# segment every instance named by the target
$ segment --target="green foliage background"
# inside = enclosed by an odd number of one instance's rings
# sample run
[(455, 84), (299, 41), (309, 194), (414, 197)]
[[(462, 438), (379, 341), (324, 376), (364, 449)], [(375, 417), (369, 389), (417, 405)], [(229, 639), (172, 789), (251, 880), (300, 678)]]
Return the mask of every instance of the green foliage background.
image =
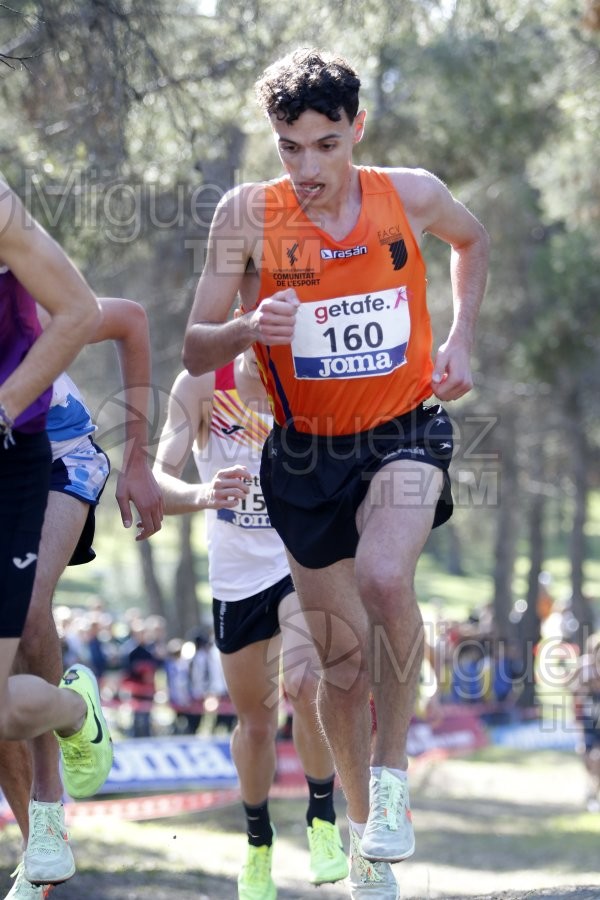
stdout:
[[(151, 321), (156, 392), (153, 432), (158, 435), (164, 414), (164, 397), (179, 367), (182, 336), (203, 257), (211, 211), (222, 193), (238, 181), (275, 176), (280, 170), (268, 126), (255, 107), (252, 84), (266, 64), (295, 46), (318, 45), (347, 55), (361, 75), (369, 125), (356, 162), (421, 167), (435, 171), (485, 224), (493, 239), (490, 278), (476, 349), (476, 389), (451, 409), (464, 439), (453, 468), (462, 499), (450, 529), (433, 537), (420, 569), (420, 591), (466, 609), (493, 600), (499, 621), (507, 624), (514, 597), (527, 595), (542, 565), (554, 573), (556, 591), (593, 610), (600, 597), (597, 498), (589, 505), (598, 487), (600, 178), (597, 160), (600, 132), (600, 52), (594, 0), (540, 0), (535, 5), (509, 0), (399, 0), (391, 5), (369, 0), (308, 0), (294, 7), (271, 0), (17, 0), (0, 8), (0, 170), (74, 257), (99, 295), (129, 296), (145, 305)], [(97, 591), (110, 606), (145, 605), (147, 592), (132, 539), (121, 534), (110, 502), (103, 501), (98, 542), (105, 556), (86, 572), (69, 573), (59, 594), (70, 601)], [(111, 348), (86, 348), (72, 370), (91, 407), (112, 419), (110, 397), (121, 388)], [(451, 318), (447, 248), (428, 238), (425, 245), (436, 340), (443, 340)], [(155, 567), (168, 604), (173, 600), (173, 575), (181, 555), (181, 536), (172, 522), (153, 541)], [(200, 600), (207, 599), (199, 522), (193, 530)]]

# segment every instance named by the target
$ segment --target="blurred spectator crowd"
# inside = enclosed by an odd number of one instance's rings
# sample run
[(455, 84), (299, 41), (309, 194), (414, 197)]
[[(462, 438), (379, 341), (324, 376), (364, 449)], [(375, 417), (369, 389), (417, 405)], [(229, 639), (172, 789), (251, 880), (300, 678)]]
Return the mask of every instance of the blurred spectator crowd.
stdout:
[(523, 717), (518, 702), (522, 690), (524, 673), (518, 645), (515, 641), (500, 639), (495, 631), (491, 607), (486, 606), (480, 611), (475, 611), (463, 622), (441, 618), (433, 622), (425, 622), (425, 657), (421, 681), (421, 695), (418, 711), (423, 715), (432, 714), (432, 710), (439, 712), (439, 707), (467, 705), (488, 724), (497, 724)]
[(230, 732), (235, 724), (235, 714), (227, 692), (218, 650), (215, 646), (209, 629), (197, 628), (183, 637), (167, 639), (166, 619), (155, 615), (145, 616), (135, 607), (118, 616), (106, 611), (100, 602), (92, 602), (86, 609), (63, 606), (54, 607), (54, 617), (62, 643), (64, 668), (79, 661), (92, 668), (100, 682), (104, 704), (113, 710), (113, 722), (121, 734), (132, 737), (148, 737), (156, 735)]

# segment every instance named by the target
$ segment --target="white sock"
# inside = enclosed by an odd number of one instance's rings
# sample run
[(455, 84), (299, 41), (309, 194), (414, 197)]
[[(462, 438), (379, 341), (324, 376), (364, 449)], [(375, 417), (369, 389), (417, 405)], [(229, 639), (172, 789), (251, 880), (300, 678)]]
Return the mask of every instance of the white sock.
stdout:
[(372, 766), (370, 769), (371, 774), (380, 777), (384, 768), (386, 768), (388, 771), (401, 780), (406, 781), (408, 778), (408, 774), (406, 770), (397, 769), (386, 766), (376, 767)]
[(350, 828), (361, 838), (363, 837), (366, 827), (366, 822), (361, 824), (353, 822), (349, 817), (347, 817)]

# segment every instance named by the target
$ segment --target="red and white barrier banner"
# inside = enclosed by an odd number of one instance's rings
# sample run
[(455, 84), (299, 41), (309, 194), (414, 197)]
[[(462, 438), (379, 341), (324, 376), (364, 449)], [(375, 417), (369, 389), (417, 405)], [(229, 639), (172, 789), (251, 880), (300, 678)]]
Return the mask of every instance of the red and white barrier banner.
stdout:
[(467, 710), (463, 711), (458, 708), (453, 708), (444, 712), (438, 719), (430, 720), (414, 719), (410, 725), (407, 744), (408, 756), (418, 758), (433, 754), (437, 756), (471, 752), (489, 744), (488, 733), (479, 718)]
[(141, 821), (171, 817), (192, 812), (225, 807), (239, 802), (240, 797), (238, 789), (200, 792), (191, 792), (124, 799), (87, 801), (68, 804), (67, 815), (69, 823), (85, 819), (115, 818), (128, 821)]

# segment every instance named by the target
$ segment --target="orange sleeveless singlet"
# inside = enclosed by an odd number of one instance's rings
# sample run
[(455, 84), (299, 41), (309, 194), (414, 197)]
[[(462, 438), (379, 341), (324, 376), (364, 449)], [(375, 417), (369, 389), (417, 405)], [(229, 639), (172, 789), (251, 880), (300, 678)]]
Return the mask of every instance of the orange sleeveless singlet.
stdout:
[(300, 301), (293, 343), (283, 346), (254, 345), (261, 374), (269, 395), (275, 420), (280, 425), (292, 425), (298, 431), (322, 435), (339, 435), (363, 432), (413, 409), (431, 394), (432, 336), (426, 301), (426, 267), (396, 190), (383, 169), (359, 167), (362, 196), (361, 214), (354, 228), (343, 241), (335, 241), (305, 216), (287, 177), (265, 185), (265, 216), (258, 302), (286, 288), (294, 288)]

